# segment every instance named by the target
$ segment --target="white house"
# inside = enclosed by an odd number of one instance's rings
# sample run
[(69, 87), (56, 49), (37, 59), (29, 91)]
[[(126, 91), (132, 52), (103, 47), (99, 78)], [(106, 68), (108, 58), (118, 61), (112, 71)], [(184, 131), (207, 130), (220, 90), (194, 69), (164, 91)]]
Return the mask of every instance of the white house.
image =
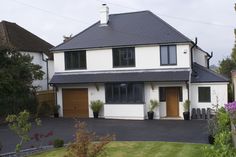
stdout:
[(60, 116), (69, 117), (94, 117), (90, 107), (90, 101), (95, 100), (102, 100), (105, 104), (100, 116), (105, 118), (124, 119), (146, 119), (150, 100), (154, 99), (160, 102), (160, 106), (155, 110), (155, 118), (158, 119), (169, 117), (174, 118), (181, 118), (183, 111), (183, 103), (186, 99), (191, 101), (191, 108), (208, 108), (217, 103), (221, 105), (227, 103), (227, 89), (228, 79), (212, 71), (208, 68), (209, 61), (212, 56), (198, 47), (196, 42), (194, 42), (185, 36), (161, 19), (149, 11), (144, 11), (109, 15), (109, 10), (107, 6), (103, 5), (100, 11), (100, 20), (71, 39), (53, 48), (55, 73), (50, 82), (56, 89), (57, 93), (57, 104), (61, 106), (60, 111)]
[(47, 42), (35, 35), (21, 27), (15, 23), (10, 22), (6, 21), (1, 21), (0, 24), (0, 45), (9, 46), (14, 48), (24, 54), (28, 54), (33, 57), (32, 63), (37, 64), (41, 66), (44, 73), (43, 80), (35, 80), (32, 85), (38, 86), (37, 90), (39, 91), (44, 90), (48, 90), (50, 86), (48, 84), (49, 81), (52, 77), (54, 73), (54, 67), (53, 56), (49, 51), (53, 46)]

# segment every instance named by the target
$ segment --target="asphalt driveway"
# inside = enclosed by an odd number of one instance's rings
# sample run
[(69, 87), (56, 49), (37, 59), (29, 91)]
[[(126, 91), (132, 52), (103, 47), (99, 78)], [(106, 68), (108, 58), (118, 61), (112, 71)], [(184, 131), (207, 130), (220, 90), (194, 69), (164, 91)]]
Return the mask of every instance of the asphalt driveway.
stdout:
[[(136, 120), (116, 120), (94, 119), (81, 119), (81, 121), (85, 121), (88, 125), (89, 129), (96, 132), (98, 135), (115, 134), (117, 141), (162, 141), (179, 142), (202, 143), (207, 143), (207, 122), (203, 120), (193, 120), (189, 121), (175, 120)], [(32, 136), (36, 133), (42, 134), (46, 134), (51, 131), (53, 132), (53, 136), (51, 136), (43, 140), (43, 144), (46, 145), (50, 144), (53, 139), (58, 138), (63, 139), (66, 143), (72, 141), (75, 130), (74, 128), (75, 120), (68, 118), (42, 118), (42, 126), (39, 127), (33, 126), (32, 132)], [(13, 132), (8, 129), (7, 125), (2, 125), (0, 128), (0, 141), (3, 145), (3, 149), (1, 153), (7, 152), (14, 151), (15, 144), (20, 140), (17, 137)], [(37, 142), (31, 141), (23, 148), (33, 147), (37, 145)]]

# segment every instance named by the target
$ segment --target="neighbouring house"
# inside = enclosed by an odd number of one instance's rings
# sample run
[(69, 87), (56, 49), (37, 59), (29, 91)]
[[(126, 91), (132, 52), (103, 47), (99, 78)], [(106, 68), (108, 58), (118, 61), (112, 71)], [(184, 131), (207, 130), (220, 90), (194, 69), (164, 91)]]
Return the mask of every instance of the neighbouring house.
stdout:
[(0, 46), (8, 46), (14, 48), (20, 52), (26, 54), (28, 54), (33, 57), (33, 58), (32, 62), (41, 66), (44, 73), (43, 80), (35, 80), (32, 85), (38, 86), (37, 90), (40, 91), (44, 90), (48, 90), (50, 86), (48, 84), (49, 81), (52, 77), (54, 73), (54, 68), (53, 55), (52, 55), (49, 50), (54, 46), (44, 40), (33, 34), (15, 23), (10, 22), (6, 21), (1, 21), (0, 24)]
[(54, 55), (54, 63), (55, 73), (50, 82), (55, 88), (57, 92), (57, 104), (61, 106), (60, 111), (60, 116), (67, 117), (93, 117), (93, 113), (89, 107), (90, 101), (97, 100), (102, 100), (105, 104), (99, 117), (119, 119), (146, 119), (150, 100), (154, 99), (160, 102), (160, 106), (155, 109), (155, 118), (158, 119), (169, 117), (174, 118), (182, 118), (183, 108), (183, 102), (189, 99), (191, 102), (191, 108), (211, 108), (213, 104), (224, 105), (227, 101), (227, 89), (228, 79), (214, 72), (209, 69), (209, 61), (212, 56), (198, 47), (196, 42), (194, 42), (182, 34), (150, 11), (144, 11), (109, 15), (109, 10), (107, 6), (103, 5), (100, 11), (100, 21), (89, 27), (69, 40), (51, 49)]

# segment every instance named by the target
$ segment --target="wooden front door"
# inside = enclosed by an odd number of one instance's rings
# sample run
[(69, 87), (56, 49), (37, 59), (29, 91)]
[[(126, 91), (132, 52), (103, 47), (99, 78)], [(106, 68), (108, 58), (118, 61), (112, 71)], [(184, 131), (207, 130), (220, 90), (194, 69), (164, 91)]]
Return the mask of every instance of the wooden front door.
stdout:
[(179, 97), (178, 99), (179, 92), (178, 94), (179, 90), (178, 87), (169, 87), (167, 88), (166, 89), (166, 103), (167, 113), (167, 117), (178, 117), (179, 115)]
[(72, 117), (87, 118), (88, 116), (88, 89), (64, 89), (62, 90), (63, 98), (63, 116), (66, 117)]

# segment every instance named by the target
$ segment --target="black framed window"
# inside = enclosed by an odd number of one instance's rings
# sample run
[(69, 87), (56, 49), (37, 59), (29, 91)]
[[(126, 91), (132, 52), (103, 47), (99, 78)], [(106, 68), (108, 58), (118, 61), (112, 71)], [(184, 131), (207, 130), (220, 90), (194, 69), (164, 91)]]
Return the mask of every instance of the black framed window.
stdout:
[(106, 103), (115, 104), (126, 104), (124, 103), (133, 104), (144, 103), (144, 84), (140, 83), (107, 83), (105, 86), (106, 99)]
[(198, 87), (198, 101), (201, 102), (211, 102), (211, 91), (210, 87)]
[(113, 53), (113, 67), (134, 67), (135, 65), (135, 48), (133, 47), (127, 47), (125, 48), (114, 48), (112, 49)]
[(160, 59), (161, 65), (176, 65), (177, 63), (177, 54), (176, 45), (170, 45), (166, 46), (160, 46)]
[[(166, 88), (169, 88), (167, 87), (159, 87), (159, 98), (160, 102), (165, 102), (166, 100)], [(178, 87), (179, 93), (178, 92), (179, 96), (179, 102), (182, 102), (183, 100), (183, 96), (182, 87)]]
[(68, 70), (84, 69), (86, 69), (86, 51), (66, 51), (68, 52), (64, 52), (65, 62), (65, 69)]

